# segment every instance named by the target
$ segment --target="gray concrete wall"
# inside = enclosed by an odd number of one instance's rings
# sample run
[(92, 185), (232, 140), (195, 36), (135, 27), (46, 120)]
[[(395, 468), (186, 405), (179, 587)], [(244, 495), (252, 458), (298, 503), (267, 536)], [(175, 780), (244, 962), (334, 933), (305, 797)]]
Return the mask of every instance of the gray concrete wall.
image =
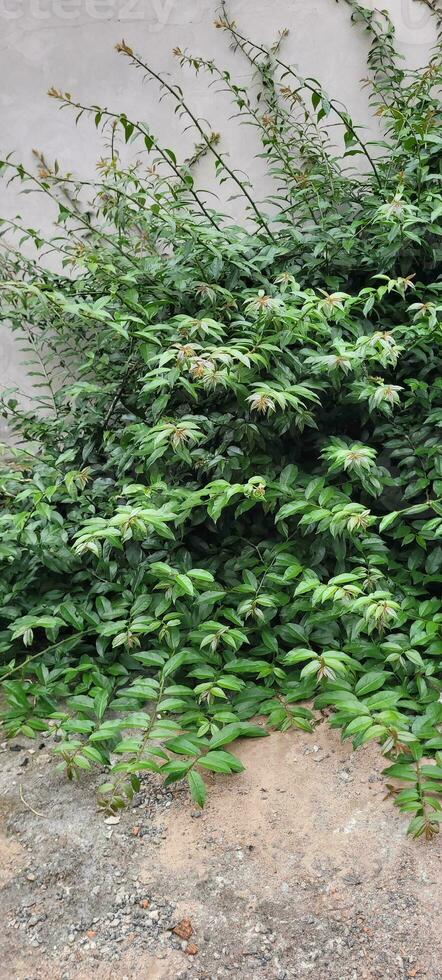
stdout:
[[(82, 101), (125, 111), (129, 117), (146, 120), (165, 145), (190, 149), (194, 141), (166, 103), (159, 103), (157, 89), (143, 83), (142, 77), (113, 48), (123, 38), (153, 65), (179, 78), (191, 106), (225, 137), (223, 142), (236, 166), (243, 166), (265, 194), (264, 163), (253, 155), (257, 150), (252, 130), (228, 121), (231, 110), (227, 98), (215, 98), (205, 75), (198, 78), (188, 71), (181, 73), (171, 50), (177, 45), (213, 59), (234, 72), (242, 85), (249, 79), (247, 63), (229, 50), (225, 34), (214, 29), (217, 0), (0, 0), (0, 155), (12, 151), (29, 167), (33, 167), (32, 147), (44, 152), (48, 160), (59, 159), (62, 172), (73, 171), (84, 177), (91, 177), (100, 154), (100, 143), (91, 123), (84, 120), (76, 128), (73, 115), (46, 97), (49, 86), (55, 85)], [(360, 30), (351, 27), (348, 5), (330, 0), (231, 0), (230, 11), (240, 27), (257, 40), (272, 43), (281, 27), (290, 29), (283, 55), (305, 74), (317, 77), (330, 93), (344, 100), (356, 121), (373, 128), (366, 96), (358, 83), (365, 70), (365, 56), (368, 42)], [(435, 39), (434, 25), (425, 3), (414, 0), (384, 0), (378, 5), (387, 7), (396, 25), (398, 42), (409, 65), (423, 64)], [(16, 184), (8, 189), (0, 181), (0, 217), (21, 214), (27, 223), (50, 231), (52, 216), (47, 200), (39, 195), (21, 195)], [(17, 383), (27, 388), (17, 349), (4, 327), (0, 327), (0, 385)], [(213, 164), (205, 160), (200, 180), (205, 187), (213, 180)], [(230, 190), (225, 184), (224, 193), (227, 198)]]

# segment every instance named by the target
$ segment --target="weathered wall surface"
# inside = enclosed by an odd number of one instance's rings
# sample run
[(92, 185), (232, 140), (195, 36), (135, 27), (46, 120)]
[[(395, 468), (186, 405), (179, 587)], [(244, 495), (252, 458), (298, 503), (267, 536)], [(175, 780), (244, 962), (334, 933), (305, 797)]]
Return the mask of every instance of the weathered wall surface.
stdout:
[[(265, 196), (264, 161), (255, 158), (254, 131), (228, 121), (231, 110), (227, 98), (215, 98), (206, 78), (181, 72), (171, 51), (177, 45), (231, 68), (242, 85), (249, 77), (247, 63), (229, 50), (224, 33), (213, 29), (217, 0), (0, 0), (0, 156), (12, 150), (26, 166), (33, 167), (32, 148), (42, 150), (49, 161), (58, 158), (62, 170), (91, 177), (100, 154), (100, 143), (91, 123), (83, 120), (76, 129), (73, 116), (46, 97), (47, 90), (52, 84), (88, 103), (126, 111), (129, 117), (146, 120), (164, 145), (183, 148), (194, 144), (190, 134), (183, 135), (183, 125), (165, 102), (159, 102), (157, 93), (113, 48), (122, 37), (156, 67), (180, 77), (188, 100), (199, 116), (210, 119), (211, 125), (222, 133), (232, 161), (246, 169)], [(291, 30), (283, 54), (305, 74), (317, 77), (330, 93), (344, 101), (357, 122), (373, 127), (366, 97), (358, 82), (365, 70), (366, 37), (350, 25), (350, 10), (341, 0), (231, 0), (230, 11), (244, 31), (259, 41), (272, 43), (281, 27)], [(408, 64), (415, 66), (424, 63), (435, 37), (430, 12), (424, 3), (413, 0), (385, 0), (379, 5), (388, 8), (396, 24), (398, 41)], [(24, 222), (50, 231), (52, 216), (47, 200), (40, 195), (20, 195), (16, 184), (7, 190), (3, 181), (0, 185), (0, 216), (23, 215)], [(27, 387), (17, 348), (2, 326), (0, 336), (0, 382)], [(205, 160), (201, 179), (204, 187), (213, 179), (213, 166)]]

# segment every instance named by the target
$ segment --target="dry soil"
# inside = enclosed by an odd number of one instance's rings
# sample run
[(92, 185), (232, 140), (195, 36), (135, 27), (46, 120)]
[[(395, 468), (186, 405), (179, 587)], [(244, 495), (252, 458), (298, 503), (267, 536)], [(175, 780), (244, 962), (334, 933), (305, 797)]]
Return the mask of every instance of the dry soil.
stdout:
[(115, 825), (106, 823), (95, 807), (95, 777), (87, 777), (80, 788), (65, 781), (51, 755), (49, 742), (34, 745), (21, 738), (4, 746), (0, 759), (1, 819), (0, 852), (0, 928), (3, 932), (0, 980), (207, 980), (226, 976), (246, 980), (285, 980), (305, 977), (314, 980), (440, 980), (442, 976), (442, 840), (414, 842), (406, 838), (406, 822), (385, 797), (381, 758), (374, 745), (354, 754), (324, 722), (311, 736), (296, 732), (243, 742), (233, 749), (248, 768), (237, 777), (208, 777), (209, 797), (204, 813), (197, 812), (182, 785), (166, 791), (149, 775), (134, 802)]

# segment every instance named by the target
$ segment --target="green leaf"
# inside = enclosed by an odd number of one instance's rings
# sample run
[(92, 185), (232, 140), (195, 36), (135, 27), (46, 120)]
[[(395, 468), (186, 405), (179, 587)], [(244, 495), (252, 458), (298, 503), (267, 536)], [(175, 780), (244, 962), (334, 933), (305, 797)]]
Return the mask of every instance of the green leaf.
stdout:
[(166, 774), (168, 778), (172, 776), (174, 780), (184, 778), (192, 764), (193, 763), (182, 760), (175, 760), (175, 759), (161, 766), (161, 773)]
[(428, 557), (425, 564), (425, 569), (428, 574), (432, 575), (442, 571), (442, 547), (438, 546), (439, 547), (434, 548)]
[(199, 765), (215, 772), (227, 773), (234, 772), (240, 772), (244, 770), (244, 766), (232, 755), (230, 753), (223, 751), (210, 751), (198, 760)]
[(148, 666), (162, 667), (165, 659), (165, 655), (151, 651), (149, 652), (135, 652), (133, 655), (136, 660), (145, 665)]
[(203, 780), (199, 773), (192, 769), (187, 775), (188, 782), (192, 799), (200, 808), (203, 808), (206, 800), (206, 788)]
[(361, 677), (355, 686), (355, 694), (358, 696), (364, 696), (377, 690), (383, 686), (385, 680), (391, 676), (386, 671), (377, 671), (369, 671)]
[(174, 673), (186, 662), (187, 658), (187, 652), (183, 651), (175, 654), (165, 663), (163, 670), (163, 676), (165, 677), (169, 676)]
[(221, 746), (229, 743), (242, 736), (242, 726), (240, 722), (227, 725), (217, 733), (210, 738), (210, 749), (216, 749)]
[(114, 720), (108, 720), (90, 735), (90, 741), (94, 742), (99, 741), (105, 741), (110, 740), (118, 736), (121, 730), (124, 726), (124, 721), (121, 719), (116, 719)]
[(176, 738), (168, 740), (166, 744), (168, 750), (178, 754), (181, 754), (193, 757), (199, 754), (204, 746), (204, 742), (194, 736), (189, 736), (183, 735)]
[(94, 701), (94, 706), (95, 712), (99, 720), (102, 720), (109, 698), (109, 692), (103, 689), (95, 696)]
[(136, 753), (139, 751), (141, 744), (141, 738), (126, 738), (117, 744), (114, 749), (114, 753)]
[(317, 659), (317, 655), (313, 650), (306, 648), (295, 648), (287, 653), (284, 657), (282, 662), (287, 665), (293, 665), (302, 662), (306, 660)]
[(442, 766), (432, 765), (421, 765), (421, 772), (425, 777), (433, 779), (442, 779)]
[(386, 515), (382, 518), (379, 524), (379, 529), (380, 533), (388, 529), (395, 521), (399, 515), (399, 511), (393, 511)]
[(194, 596), (194, 587), (192, 582), (190, 578), (186, 575), (181, 574), (177, 574), (175, 578), (175, 582), (186, 595), (190, 596)]
[(384, 775), (390, 777), (412, 782), (417, 782), (417, 776), (415, 768), (410, 764), (395, 763), (384, 770)]

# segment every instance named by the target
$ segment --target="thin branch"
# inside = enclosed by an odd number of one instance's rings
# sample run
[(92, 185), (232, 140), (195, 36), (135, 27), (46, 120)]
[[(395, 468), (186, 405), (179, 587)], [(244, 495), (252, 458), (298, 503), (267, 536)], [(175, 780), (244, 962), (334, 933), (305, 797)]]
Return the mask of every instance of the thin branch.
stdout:
[(206, 133), (199, 120), (188, 106), (182, 95), (159, 74), (155, 70), (145, 63), (123, 42), (116, 47), (118, 51), (128, 56), (132, 62), (142, 69), (160, 84), (175, 100), (177, 104), (188, 116), (200, 134), (205, 144), (219, 164), (237, 185), (249, 203), (257, 219), (258, 224), (264, 229), (272, 241), (276, 241), (268, 224), (255, 203), (250, 193), (236, 174), (217, 150), (213, 142)]
[[(375, 163), (362, 140), (359, 137), (348, 115), (340, 109), (335, 100), (327, 99), (332, 110), (338, 117), (360, 147), (362, 152), (367, 159), (378, 183), (381, 187), (381, 180)], [(229, 32), (232, 37), (244, 43), (249, 45), (258, 52), (268, 57), (269, 53), (265, 48), (258, 44), (251, 41), (238, 31), (234, 22), (229, 20), (224, 0), (222, 0), (221, 7), (223, 13), (224, 21), (220, 21), (218, 25)], [(283, 69), (284, 76), (291, 75), (296, 81), (300, 90), (305, 89), (322, 98), (324, 94), (322, 90), (313, 85), (307, 80), (298, 76), (292, 67), (276, 57), (275, 60), (279, 67)]]
[(19, 787), (19, 792), (20, 798), (25, 807), (35, 815), (39, 817), (47, 818), (47, 814), (42, 813), (36, 810), (26, 801), (24, 797), (21, 783)]
[(185, 190), (190, 194), (201, 211), (209, 222), (217, 231), (221, 230), (218, 224), (210, 213), (194, 188), (192, 184), (187, 183), (179, 168), (170, 156), (166, 153), (153, 136), (146, 131), (140, 123), (128, 119), (124, 114), (119, 114), (110, 110), (97, 107), (87, 106), (75, 101), (68, 97), (67, 93), (64, 95), (56, 89), (50, 89), (49, 92), (50, 97), (55, 98), (63, 103), (77, 109), (82, 113), (95, 114), (119, 122), (123, 125), (123, 121), (143, 136), (143, 139), (149, 141), (151, 148), (155, 149), (163, 160), (183, 185)]

